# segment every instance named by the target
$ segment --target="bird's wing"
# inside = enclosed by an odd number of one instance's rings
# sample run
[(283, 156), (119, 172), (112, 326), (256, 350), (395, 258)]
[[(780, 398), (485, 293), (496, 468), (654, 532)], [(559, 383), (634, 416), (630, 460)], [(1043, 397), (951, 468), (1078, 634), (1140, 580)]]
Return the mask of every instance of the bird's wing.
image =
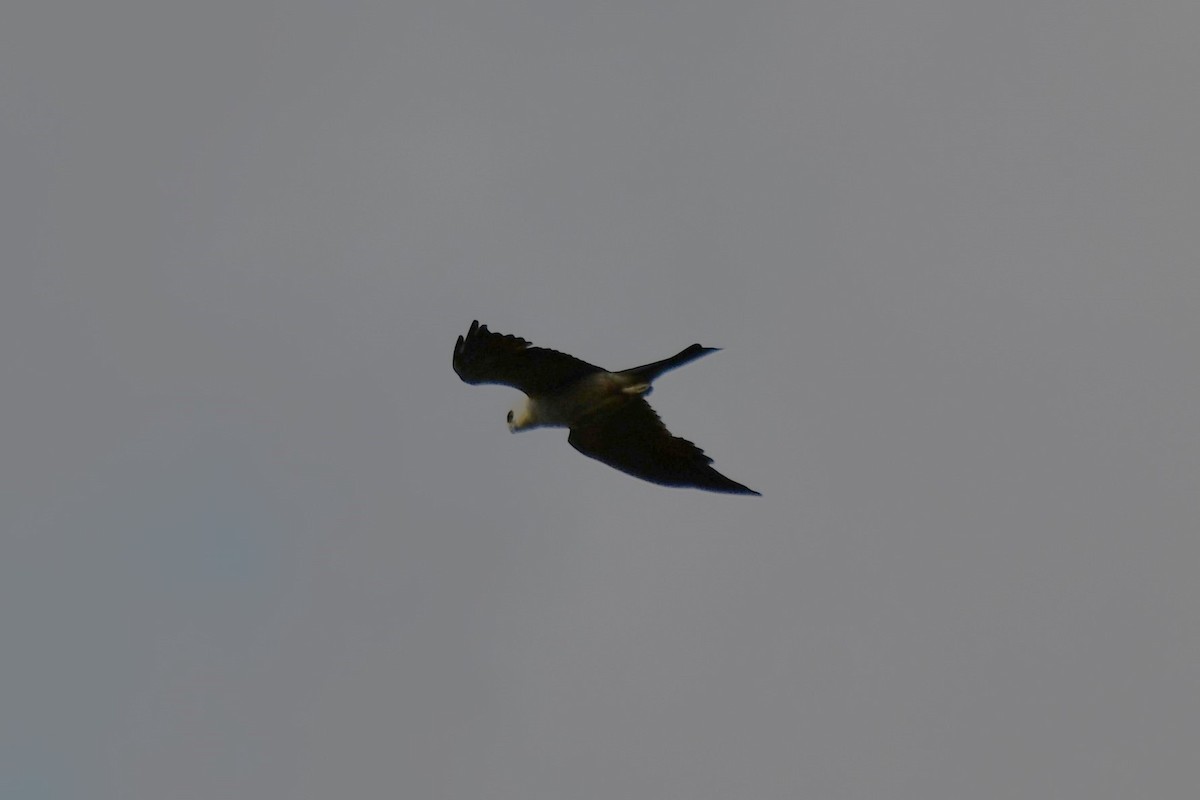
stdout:
[(597, 418), (591, 422), (571, 429), (568, 442), (581, 453), (628, 474), (661, 485), (697, 488), (717, 492), (758, 495), (755, 491), (726, 477), (710, 466), (713, 461), (691, 442), (670, 434), (656, 413), (644, 399), (638, 398), (617, 411)]
[(566, 354), (544, 348), (532, 347), (529, 342), (516, 336), (493, 333), (486, 326), (473, 321), (465, 338), (459, 335), (455, 348), (452, 363), (455, 371), (464, 382), (471, 384), (491, 383), (512, 386), (531, 396), (551, 392), (580, 378), (602, 370), (595, 366)]

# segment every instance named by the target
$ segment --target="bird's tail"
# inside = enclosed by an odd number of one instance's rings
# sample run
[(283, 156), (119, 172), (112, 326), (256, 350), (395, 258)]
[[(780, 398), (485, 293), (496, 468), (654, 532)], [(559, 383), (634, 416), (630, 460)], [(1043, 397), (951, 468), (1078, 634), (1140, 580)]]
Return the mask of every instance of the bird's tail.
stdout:
[(670, 358), (622, 371), (616, 374), (628, 377), (637, 383), (649, 384), (662, 374), (719, 349), (694, 344)]

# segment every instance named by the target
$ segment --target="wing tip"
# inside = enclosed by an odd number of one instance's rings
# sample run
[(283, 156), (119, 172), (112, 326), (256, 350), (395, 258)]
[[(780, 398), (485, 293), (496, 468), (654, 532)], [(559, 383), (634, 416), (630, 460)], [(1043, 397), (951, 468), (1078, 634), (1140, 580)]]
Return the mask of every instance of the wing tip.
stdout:
[(731, 479), (721, 476), (724, 480), (717, 486), (697, 486), (696, 488), (706, 489), (712, 491), (730, 494), (753, 496), (762, 496), (760, 492), (754, 490)]

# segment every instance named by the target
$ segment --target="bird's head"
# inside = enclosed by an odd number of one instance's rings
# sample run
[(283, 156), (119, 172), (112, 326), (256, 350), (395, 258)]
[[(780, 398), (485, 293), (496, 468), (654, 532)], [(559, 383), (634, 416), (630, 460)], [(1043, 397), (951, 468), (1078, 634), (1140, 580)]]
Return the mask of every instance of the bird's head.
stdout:
[(528, 398), (525, 398), (507, 413), (507, 421), (510, 432), (514, 433), (532, 427), (536, 427), (536, 424), (532, 408)]

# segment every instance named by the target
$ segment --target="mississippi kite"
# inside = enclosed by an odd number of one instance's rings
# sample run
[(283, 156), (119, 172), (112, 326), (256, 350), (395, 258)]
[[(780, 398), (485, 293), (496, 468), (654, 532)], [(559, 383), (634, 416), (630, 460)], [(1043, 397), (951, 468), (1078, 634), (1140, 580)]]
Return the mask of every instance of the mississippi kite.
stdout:
[(454, 350), (453, 369), (467, 384), (501, 384), (514, 387), (526, 395), (525, 401), (507, 413), (510, 432), (539, 427), (569, 427), (568, 442), (581, 453), (635, 477), (657, 484), (736, 494), (760, 494), (718, 473), (702, 450), (687, 440), (671, 435), (644, 397), (651, 392), (652, 382), (662, 374), (716, 350), (695, 344), (667, 359), (620, 372), (610, 372), (561, 352), (531, 346), (528, 341), (514, 336), (494, 333), (474, 320), (465, 337), (459, 336)]

